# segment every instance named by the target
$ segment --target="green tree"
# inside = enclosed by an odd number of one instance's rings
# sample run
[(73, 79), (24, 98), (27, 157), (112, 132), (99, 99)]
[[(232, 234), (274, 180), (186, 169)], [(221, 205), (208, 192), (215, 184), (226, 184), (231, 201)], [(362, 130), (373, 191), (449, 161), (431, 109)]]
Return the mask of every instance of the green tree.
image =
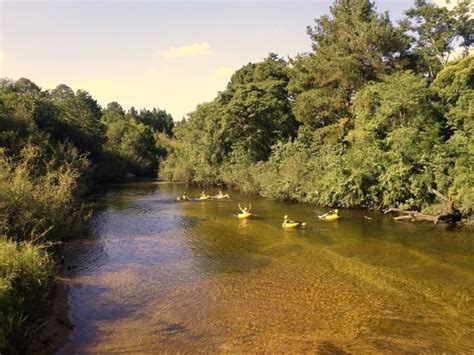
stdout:
[(165, 111), (159, 109), (153, 108), (152, 110), (142, 109), (137, 116), (137, 120), (142, 123), (151, 128), (155, 132), (161, 133), (165, 133), (170, 136), (171, 136), (174, 125), (173, 117)]
[[(385, 206), (398, 206), (410, 208), (421, 208), (433, 200), (431, 190), (435, 186), (433, 161), (437, 150), (441, 148), (442, 141), (441, 136), (442, 118), (437, 113), (431, 102), (429, 89), (426, 80), (409, 72), (398, 72), (384, 78), (383, 82), (369, 84), (357, 94), (354, 102), (355, 130), (348, 135), (352, 146), (348, 154), (352, 179), (357, 182), (362, 195), (371, 195), (372, 204), (380, 202)], [(360, 160), (364, 155), (368, 156), (367, 160)], [(365, 168), (361, 170), (358, 164), (362, 164)], [(377, 183), (375, 191), (371, 185)]]
[(451, 10), (445, 7), (440, 7), (425, 0), (416, 0), (414, 7), (406, 11), (407, 18), (403, 25), (407, 34), (411, 36), (413, 45), (411, 50), (417, 62), (417, 67), (420, 72), (427, 74), (430, 80), (434, 79), (439, 71), (447, 64), (456, 43), (463, 47), (465, 56), (468, 52), (468, 49), (472, 42), (471, 36), (474, 25), (474, 20), (471, 13), (471, 0), (464, 0), (458, 1), (457, 5)]
[(104, 150), (123, 162), (122, 168), (129, 172), (136, 174), (144, 174), (156, 172), (159, 158), (155, 139), (151, 128), (137, 121), (135, 117), (130, 114), (125, 114), (121, 108), (114, 104), (109, 104), (102, 117), (102, 122), (106, 128), (106, 141), (104, 144)]
[(283, 59), (278, 59), (276, 55), (270, 54), (268, 58), (260, 63), (246, 65), (234, 74), (225, 91), (218, 97), (217, 101), (222, 107), (220, 111), (221, 119), (221, 126), (216, 138), (220, 144), (224, 155), (229, 155), (236, 143), (248, 153), (252, 160), (258, 161), (267, 159), (271, 151), (271, 146), (280, 140), (292, 137), (296, 134), (297, 124), (292, 111), (287, 88), (289, 80), (287, 63)]
[(449, 135), (443, 150), (440, 151), (437, 161), (437, 185), (440, 190), (453, 195), (463, 208), (465, 213), (471, 213), (474, 209), (474, 91), (474, 56), (472, 55), (448, 64), (444, 69), (440, 71), (432, 85), (433, 92), (440, 98), (441, 104), (440, 110), (444, 113), (447, 120), (447, 127)]
[[(70, 141), (83, 152), (89, 153), (94, 161), (100, 154), (102, 149), (102, 145), (105, 141), (105, 130), (100, 121), (102, 113), (99, 104), (86, 91), (78, 90), (74, 95), (70, 95), (70, 91), (61, 86), (52, 91), (52, 98), (55, 105), (59, 110), (59, 116), (57, 129), (54, 133), (55, 138), (61, 141)], [(63, 97), (60, 93), (68, 93)]]
[(175, 139), (171, 144), (170, 154), (167, 159), (162, 163), (160, 174), (164, 177), (171, 180), (185, 181), (201, 183), (210, 183), (218, 181), (218, 168), (223, 159), (223, 152), (220, 146), (220, 142), (217, 138), (220, 131), (220, 125), (219, 104), (214, 102), (199, 105), (189, 116), (188, 120), (180, 123), (175, 127), (174, 132)]
[(331, 15), (325, 15), (316, 20), (313, 27), (309, 26), (307, 30), (313, 45), (313, 54), (299, 56), (293, 63), (294, 70), (292, 77), (291, 89), (296, 98), (294, 106), (297, 119), (302, 122), (318, 127), (333, 123), (337, 118), (347, 117), (351, 100), (356, 90), (360, 88), (371, 80), (378, 80), (384, 75), (391, 72), (400, 65), (403, 56), (408, 46), (408, 40), (401, 32), (392, 25), (388, 13), (378, 14), (373, 3), (368, 0), (337, 0), (330, 8)]

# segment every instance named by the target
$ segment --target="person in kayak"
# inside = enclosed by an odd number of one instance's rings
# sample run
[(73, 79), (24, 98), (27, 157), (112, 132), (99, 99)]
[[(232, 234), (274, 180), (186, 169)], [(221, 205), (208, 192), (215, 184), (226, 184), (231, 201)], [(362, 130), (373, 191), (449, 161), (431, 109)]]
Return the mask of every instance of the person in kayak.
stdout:
[(249, 204), (249, 207), (242, 208), (239, 202), (239, 208), (243, 214), (245, 214), (250, 213), (251, 209), (251, 204)]
[(209, 196), (204, 192), (206, 191), (202, 191), (199, 197), (201, 199), (208, 198)]
[(177, 198), (177, 201), (188, 201), (190, 200), (189, 197), (188, 197), (186, 192), (184, 192), (183, 195)]
[(297, 222), (293, 221), (289, 220), (289, 219), (288, 215), (285, 215), (284, 218), (283, 224), (295, 223)]
[(225, 198), (229, 198), (231, 197), (227, 194), (225, 194), (221, 191), (223, 190), (220, 190), (217, 196), (216, 197), (216, 198), (221, 199)]
[(329, 216), (336, 215), (334, 216), (339, 216), (339, 210), (337, 209), (333, 209), (335, 210), (330, 210), (329, 212), (324, 214), (318, 217), (323, 218)]

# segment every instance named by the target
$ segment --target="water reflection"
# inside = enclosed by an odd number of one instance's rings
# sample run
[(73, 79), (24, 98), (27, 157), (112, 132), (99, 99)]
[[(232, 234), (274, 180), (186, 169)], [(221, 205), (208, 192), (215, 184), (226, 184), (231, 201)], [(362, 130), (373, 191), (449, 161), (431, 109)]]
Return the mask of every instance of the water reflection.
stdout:
[[(91, 236), (75, 240), (68, 245), (66, 260), (71, 319), (74, 326), (70, 342), (59, 353), (84, 352), (318, 352), (322, 353), (365, 352), (466, 352), (472, 351), (474, 243), (471, 232), (461, 229), (449, 230), (428, 224), (394, 223), (387, 215), (371, 214), (372, 220), (365, 219), (366, 211), (342, 211), (343, 218), (335, 223), (318, 220), (312, 206), (276, 202), (232, 192), (233, 200), (175, 203), (174, 198), (186, 190), (192, 197), (200, 191), (183, 185), (140, 182), (111, 186), (106, 193), (98, 195), (103, 207), (91, 221)], [(305, 230), (283, 231), (280, 225), (284, 214), (308, 222)], [(237, 205), (240, 201), (251, 204), (257, 218), (250, 220), (236, 219)]]

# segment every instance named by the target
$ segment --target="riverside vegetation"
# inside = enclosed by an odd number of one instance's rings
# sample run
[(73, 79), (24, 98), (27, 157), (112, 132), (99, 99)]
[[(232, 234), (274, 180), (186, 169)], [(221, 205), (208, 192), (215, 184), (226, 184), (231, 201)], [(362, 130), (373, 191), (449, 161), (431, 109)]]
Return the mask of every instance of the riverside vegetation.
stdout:
[[(377, 13), (373, 2), (364, 0), (338, 0), (331, 6), (330, 15), (321, 16), (308, 30), (314, 51), (286, 60), (271, 54), (264, 61), (246, 65), (234, 73), (226, 88), (211, 102), (202, 104), (175, 128), (170, 154), (161, 167), (161, 175), (167, 179), (209, 184), (223, 183), (268, 197), (314, 203), (323, 206), (382, 208), (392, 207), (437, 213), (441, 207), (432, 189), (451, 196), (466, 217), (472, 213), (474, 205), (474, 146), (472, 138), (474, 127), (474, 55), (468, 55), (474, 21), (469, 15), (470, 1), (461, 1), (451, 10), (418, 0), (396, 27), (387, 14)], [(461, 58), (450, 61), (455, 42), (462, 51)]]
[[(474, 56), (469, 54), (474, 23), (469, 16), (470, 0), (461, 1), (451, 10), (418, 0), (398, 25), (392, 23), (387, 13), (379, 14), (371, 0), (336, 0), (328, 15), (322, 16), (308, 30), (314, 51), (286, 60), (271, 53), (263, 62), (247, 64), (234, 74), (226, 88), (211, 102), (200, 105), (175, 127), (170, 115), (159, 109), (137, 111), (132, 107), (127, 113), (116, 101), (103, 108), (84, 90), (73, 91), (64, 84), (46, 92), (28, 79), (0, 82), (0, 254), (0, 352), (12, 353), (24, 350), (33, 322), (45, 313), (45, 306), (58, 269), (53, 252), (64, 239), (77, 233), (89, 213), (83, 202), (88, 186), (93, 182), (110, 180), (130, 173), (137, 175), (160, 172), (162, 178), (206, 184), (227, 184), (268, 197), (308, 202), (326, 206), (383, 208), (393, 207), (432, 211), (438, 208), (432, 188), (453, 197), (465, 217), (470, 217), (474, 208), (474, 148), (472, 137), (474, 126)], [(455, 45), (463, 51), (458, 59), (450, 60)]]
[(111, 103), (103, 110), (85, 90), (74, 92), (64, 84), (50, 91), (43, 91), (29, 79), (20, 79), (16, 81), (2, 80), (0, 84), (0, 353), (24, 352), (34, 322), (46, 313), (48, 301), (58, 268), (54, 251), (59, 249), (62, 240), (78, 233), (90, 209), (82, 202), (88, 186), (93, 182), (108, 180), (131, 173), (137, 175), (154, 173), (166, 151), (165, 147), (173, 127), (173, 119), (165, 111), (154, 109), (137, 111), (132, 108), (126, 113), (118, 103)]

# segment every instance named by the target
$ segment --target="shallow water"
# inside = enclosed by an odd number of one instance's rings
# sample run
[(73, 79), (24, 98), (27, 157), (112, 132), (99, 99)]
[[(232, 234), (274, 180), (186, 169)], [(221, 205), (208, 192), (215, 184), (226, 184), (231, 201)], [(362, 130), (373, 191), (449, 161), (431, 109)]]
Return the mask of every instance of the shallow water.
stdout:
[[(69, 341), (59, 353), (110, 352), (305, 352), (333, 353), (467, 352), (474, 352), (474, 234), (466, 228), (450, 230), (445, 227), (428, 224), (396, 223), (390, 217), (365, 211), (342, 210), (340, 221), (325, 222), (315, 218), (317, 211), (314, 206), (273, 201), (231, 191), (232, 200), (176, 203), (173, 199), (185, 190), (194, 196), (200, 191), (185, 185), (150, 182), (110, 185), (94, 198), (103, 206), (92, 219), (89, 236), (72, 241), (67, 247), (65, 272), (73, 330)], [(308, 222), (307, 229), (286, 231), (281, 228), (283, 214)], [(235, 217), (238, 202), (251, 203), (256, 219), (240, 220)]]

